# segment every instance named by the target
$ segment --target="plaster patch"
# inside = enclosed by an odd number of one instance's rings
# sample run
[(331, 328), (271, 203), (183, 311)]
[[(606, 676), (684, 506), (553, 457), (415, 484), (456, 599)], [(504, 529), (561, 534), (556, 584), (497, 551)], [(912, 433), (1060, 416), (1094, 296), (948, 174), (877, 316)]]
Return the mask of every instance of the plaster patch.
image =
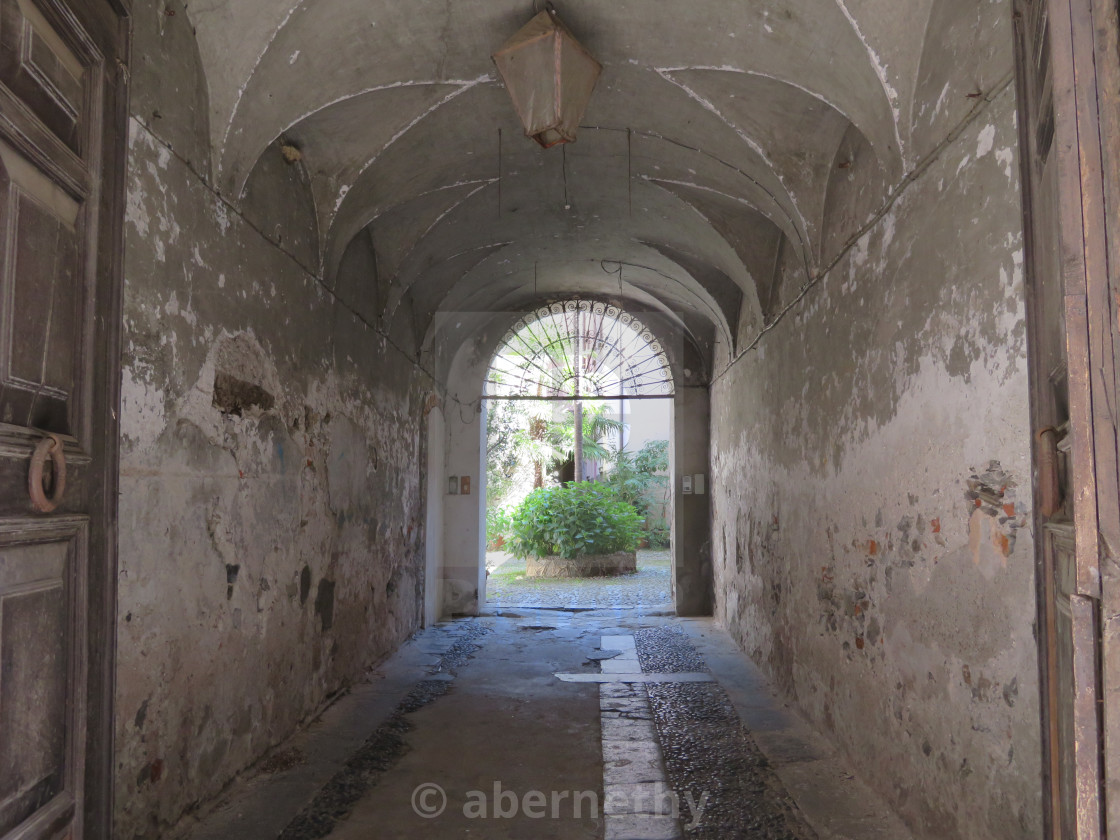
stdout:
[(982, 129), (978, 136), (976, 155), (978, 160), (988, 154), (993, 149), (996, 131), (995, 125), (989, 124)]
[(142, 237), (147, 237), (149, 229), (149, 215), (144, 205), (144, 191), (134, 179), (128, 191), (126, 202), (126, 221), (134, 226), (138, 234)]
[(1015, 153), (1013, 147), (1007, 147), (999, 149), (995, 153), (995, 158), (1004, 168), (1004, 173), (1009, 181), (1014, 179), (1013, 166)]
[(136, 362), (124, 366), (122, 373), (121, 408), (121, 434), (139, 452), (153, 447), (166, 425), (166, 397), (164, 392), (152, 382), (155, 370), (151, 365)]
[(887, 249), (894, 240), (897, 220), (895, 212), (893, 209), (882, 219), (882, 230), (880, 247), (885, 261), (888, 257)]
[(336, 212), (340, 208), (343, 201), (350, 190), (350, 185), (341, 185), (339, 188), (334, 208)]
[(998, 571), (1007, 569), (1007, 556), (1010, 550), (1008, 546), (1009, 537), (997, 527), (993, 518), (985, 514), (978, 508), (973, 513), (969, 522), (969, 547), (973, 563), (988, 580), (992, 579)]
[(939, 114), (942, 108), (950, 88), (950, 83), (946, 82), (936, 102), (934, 112), (935, 115)]
[(230, 225), (230, 221), (228, 209), (225, 204), (220, 198), (215, 198), (215, 217), (223, 236), (228, 232)]

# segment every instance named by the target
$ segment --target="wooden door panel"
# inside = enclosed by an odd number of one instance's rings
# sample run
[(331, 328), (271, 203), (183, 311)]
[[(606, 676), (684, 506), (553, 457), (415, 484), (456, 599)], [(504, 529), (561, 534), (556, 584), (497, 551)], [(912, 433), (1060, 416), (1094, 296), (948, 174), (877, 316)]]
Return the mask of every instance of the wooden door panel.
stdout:
[(1076, 733), (1074, 714), (1075, 705), (1072, 656), (1074, 639), (1072, 615), (1069, 598), (1058, 600), (1053, 631), (1057, 642), (1055, 676), (1058, 683), (1059, 702), (1054, 713), (1057, 719), (1057, 744), (1066, 745), (1071, 748), (1057, 750), (1058, 773), (1056, 781), (1059, 807), (1055, 816), (1060, 838), (1076, 838), (1077, 770), (1074, 751), (1072, 747)]
[(0, 79), (39, 119), (75, 153), (82, 157), (85, 151), (83, 124), (86, 118), (85, 95), (84, 89), (89, 67), (67, 46), (65, 35), (52, 25), (31, 0), (0, 0)]
[(0, 726), (9, 735), (0, 746), (0, 829), (11, 830), (61, 793), (64, 785), (66, 729), (65, 724), (66, 691), (65, 668), (67, 663), (65, 590), (60, 580), (28, 590), (7, 592), (0, 598)]
[(1052, 712), (1054, 716), (1053, 743), (1069, 747), (1055, 750), (1056, 768), (1054, 783), (1056, 790), (1055, 827), (1062, 838), (1077, 838), (1078, 770), (1074, 745), (1077, 731), (1074, 662), (1075, 625), (1071, 598), (1076, 595), (1076, 561), (1074, 549), (1074, 527), (1069, 521), (1047, 522), (1046, 533), (1048, 555), (1051, 559), (1054, 579), (1053, 593), (1054, 605), (1052, 633), (1053, 637), (1053, 680), (1058, 701)]
[[(0, 840), (75, 840), (110, 837), (111, 717), (114, 559), (116, 416), (119, 368), (120, 271), (127, 38), (122, 0), (0, 0)], [(29, 469), (35, 448), (65, 457), (65, 490), (54, 509), (43, 501), (33, 506), (29, 493)], [(43, 472), (48, 493), (63, 486), (49, 458)]]
[(82, 801), (84, 724), (83, 698), (86, 598), (87, 520), (83, 517), (56, 517), (45, 519), (0, 519), (0, 834), (30, 838), (51, 837), (69, 826)]
[(74, 390), (76, 357), (86, 325), (81, 323), (83, 304), (79, 257), (81, 243), (77, 226), (82, 206), (13, 150), (0, 141), (0, 229), (4, 237), (4, 259), (0, 267), (0, 306), (4, 314), (0, 329), (0, 422), (66, 434), (74, 431), (68, 403)]
[(1116, 750), (1101, 750), (1102, 736), (1115, 742), (1117, 727), (1108, 735), (1107, 685), (1120, 683), (1102, 637), (1102, 616), (1117, 615), (1115, 591), (1109, 592), (1101, 570), (1114, 567), (1120, 541), (1120, 492), (1114, 408), (1117, 404), (1115, 300), (1119, 300), (1115, 254), (1115, 197), (1120, 194), (1120, 170), (1101, 151), (1120, 148), (1120, 120), (1115, 113), (1119, 81), (1117, 4), (1078, 0), (1014, 0), (1023, 206), (1032, 421), (1035, 438), (1035, 483), (1039, 605), (1047, 835), (1052, 840), (1101, 840), (1105, 813), (1115, 824), (1119, 806), (1106, 802), (1105, 791), (1120, 775)]

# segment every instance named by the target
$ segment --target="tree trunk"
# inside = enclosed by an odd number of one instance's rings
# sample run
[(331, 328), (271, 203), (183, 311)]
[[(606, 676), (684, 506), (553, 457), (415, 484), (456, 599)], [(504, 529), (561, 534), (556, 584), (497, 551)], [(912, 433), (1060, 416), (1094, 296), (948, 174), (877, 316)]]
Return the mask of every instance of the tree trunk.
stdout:
[[(544, 439), (546, 424), (544, 420), (538, 419), (533, 419), (530, 425), (530, 436), (535, 441), (541, 441)], [(538, 458), (534, 460), (534, 490), (543, 487), (543, 462)]]
[(576, 399), (574, 408), (575, 414), (574, 445), (574, 482), (583, 482), (583, 419), (582, 402), (578, 399), (581, 395), (582, 330), (580, 328), (580, 314), (577, 309), (576, 315), (575, 356), (575, 393)]
[(575, 406), (574, 454), (574, 482), (581, 482), (584, 480), (583, 469), (583, 410), (581, 401), (576, 401)]

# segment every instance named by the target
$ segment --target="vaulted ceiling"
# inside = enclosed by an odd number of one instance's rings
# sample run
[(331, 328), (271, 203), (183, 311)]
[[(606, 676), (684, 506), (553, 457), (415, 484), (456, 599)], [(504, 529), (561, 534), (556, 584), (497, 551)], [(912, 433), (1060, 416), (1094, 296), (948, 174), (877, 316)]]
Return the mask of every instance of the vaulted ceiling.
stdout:
[(211, 175), (224, 193), (237, 201), (263, 157), (281, 141), (299, 147), (312, 193), (318, 229), (319, 271), (332, 278), (353, 241), (368, 242), (376, 255), (379, 316), (391, 322), (405, 305), (422, 335), (438, 312), (512, 310), (561, 293), (599, 294), (661, 311), (699, 341), (735, 343), (745, 322), (761, 324), (777, 266), (785, 260), (808, 279), (965, 114), (1010, 68), (1010, 8), (1004, 0), (696, 0), (561, 0), (558, 14), (605, 67), (576, 144), (543, 151), (524, 136), (489, 55), (540, 9), (527, 0), (239, 0), (188, 4), (207, 84)]

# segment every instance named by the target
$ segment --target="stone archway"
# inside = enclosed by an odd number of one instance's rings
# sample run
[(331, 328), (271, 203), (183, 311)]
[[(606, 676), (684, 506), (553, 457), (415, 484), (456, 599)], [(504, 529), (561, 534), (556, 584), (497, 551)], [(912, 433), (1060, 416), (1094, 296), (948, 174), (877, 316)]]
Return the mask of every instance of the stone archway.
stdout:
[[(710, 607), (710, 573), (703, 570), (703, 547), (707, 542), (708, 515), (706, 492), (692, 493), (693, 487), (702, 487), (705, 481), (693, 482), (693, 476), (706, 473), (708, 419), (706, 398), (697, 402), (693, 389), (677, 387), (680, 376), (674, 373), (674, 359), (681, 358), (680, 348), (667, 346), (663, 330), (652, 328), (645, 318), (608, 301), (577, 297), (541, 305), (518, 317), (498, 340), (485, 375), (483, 413), (493, 400), (528, 401), (533, 404), (603, 401), (618, 401), (631, 406), (650, 400), (672, 400), (665, 436), (670, 439), (670, 487), (667, 516), (673, 536), (671, 590), (678, 609), (682, 614), (705, 613)], [(484, 517), (485, 487), (480, 488), (480, 518)], [(576, 442), (584, 436), (573, 434)]]

